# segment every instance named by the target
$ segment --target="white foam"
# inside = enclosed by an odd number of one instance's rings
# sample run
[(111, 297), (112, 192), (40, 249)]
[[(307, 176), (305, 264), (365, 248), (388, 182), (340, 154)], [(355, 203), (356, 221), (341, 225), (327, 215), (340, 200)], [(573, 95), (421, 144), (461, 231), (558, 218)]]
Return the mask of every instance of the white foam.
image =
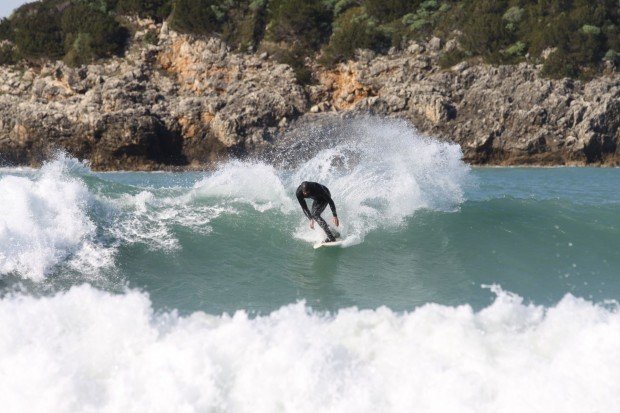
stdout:
[[(280, 170), (262, 162), (232, 161), (209, 174), (192, 188), (173, 191), (150, 189), (134, 194), (124, 194), (117, 198), (91, 194), (83, 179), (91, 174), (87, 166), (62, 154), (38, 171), (25, 171), (0, 178), (0, 196), (4, 201), (0, 206), (0, 274), (17, 273), (30, 279), (39, 280), (58, 264), (66, 261), (75, 269), (82, 272), (95, 271), (113, 263), (115, 248), (121, 243), (143, 243), (154, 249), (172, 251), (182, 248), (174, 230), (175, 226), (185, 227), (202, 234), (210, 234), (212, 221), (223, 214), (241, 214), (238, 204), (249, 204), (259, 213), (273, 210), (295, 217), (300, 224), (291, 230), (296, 237), (314, 242), (325, 237), (320, 230), (311, 231), (296, 204), (293, 192), (302, 180), (320, 181), (331, 189), (343, 225), (339, 230), (346, 240), (345, 247), (361, 242), (368, 233), (378, 228), (395, 228), (420, 208), (452, 210), (463, 200), (463, 189), (469, 169), (460, 159), (461, 155), (459, 146), (420, 137), (411, 126), (401, 121), (366, 118), (343, 122), (340, 129), (348, 138), (329, 144), (311, 159), (292, 170)], [(95, 241), (98, 232), (113, 236), (113, 245), (102, 246)], [(95, 203), (106, 211), (94, 210), (98, 221), (104, 221), (99, 230), (88, 215)]]
[[(323, 150), (296, 169), (292, 177), (291, 190), (304, 180), (320, 182), (328, 186), (336, 203), (340, 219), (344, 225), (341, 234), (346, 238), (345, 245), (360, 243), (368, 233), (378, 228), (393, 228), (400, 225), (417, 210), (424, 208), (439, 210), (454, 210), (464, 199), (464, 189), (468, 179), (469, 167), (461, 160), (462, 154), (459, 145), (434, 140), (420, 136), (415, 129), (404, 121), (370, 117), (344, 121), (340, 127), (347, 138), (338, 142), (335, 146)], [(307, 229), (305, 222), (296, 232), (297, 237), (312, 241), (321, 238)]]
[[(322, 240), (325, 235), (319, 230), (310, 231), (294, 197), (295, 188), (304, 180), (320, 182), (328, 186), (336, 203), (342, 226), (339, 230), (348, 246), (362, 242), (368, 233), (379, 228), (396, 228), (416, 211), (425, 208), (440, 210), (455, 210), (464, 199), (464, 188), (468, 182), (469, 168), (461, 159), (462, 154), (458, 145), (422, 137), (405, 121), (368, 117), (344, 120), (330, 131), (338, 136), (338, 140), (321, 137), (324, 148), (310, 159), (299, 164), (293, 159), (286, 159), (287, 164), (294, 165), (292, 170), (279, 170), (272, 166), (258, 161), (232, 161), (225, 164), (196, 184), (188, 196), (207, 199), (217, 205), (230, 207), (236, 203), (251, 204), (257, 212), (275, 210), (299, 216), (299, 225), (292, 231), (295, 237), (311, 242)], [(294, 151), (283, 156), (296, 157)], [(325, 216), (331, 215), (327, 210)]]
[[(112, 204), (118, 207), (120, 211), (116, 214), (115, 222), (109, 230), (115, 238), (127, 244), (138, 243), (143, 243), (154, 249), (169, 251), (180, 248), (178, 240), (171, 231), (169, 224), (166, 220), (161, 219), (160, 213), (157, 209), (158, 201), (153, 193), (149, 191), (143, 191), (135, 195), (124, 194), (118, 199), (112, 201)], [(121, 214), (122, 210), (126, 210), (128, 214)]]
[(238, 412), (387, 412), (420, 411), (430, 412), (617, 411), (620, 404), (620, 315), (615, 307), (607, 308), (568, 295), (552, 308), (524, 304), (519, 297), (497, 290), (498, 296), (493, 304), (477, 313), (468, 306), (451, 307), (429, 304), (403, 315), (382, 307), (376, 310), (343, 309), (334, 315), (315, 314), (301, 303), (287, 306), (269, 315), (251, 319), (242, 310), (231, 316), (213, 316), (198, 312), (184, 318), (174, 312), (154, 314), (147, 296), (134, 290), (115, 296), (85, 285), (51, 297), (11, 296), (0, 299), (0, 402), (3, 412), (45, 411), (50, 412), (134, 412), (207, 411)]
[(47, 164), (29, 177), (9, 175), (0, 178), (0, 258), (0, 274), (17, 273), (24, 277), (34, 280), (40, 280), (56, 265), (75, 255), (73, 266), (83, 271), (108, 265), (113, 252), (107, 251), (98, 251), (94, 242), (96, 227), (87, 214), (93, 198), (81, 180), (71, 176), (87, 168), (78, 162), (59, 154), (55, 161)]
[(198, 197), (206, 197), (219, 198), (234, 202), (246, 203), (252, 205), (257, 211), (262, 212), (273, 209), (277, 209), (283, 212), (290, 212), (294, 205), (284, 186), (283, 181), (274, 167), (261, 162), (253, 162), (231, 161), (220, 168), (196, 184), (194, 195)]
[(180, 249), (181, 245), (174, 232), (173, 227), (178, 226), (188, 228), (197, 233), (205, 235), (210, 233), (212, 229), (210, 225), (211, 221), (224, 213), (236, 213), (232, 209), (215, 205), (202, 205), (195, 203), (191, 191), (175, 196), (157, 195), (150, 191), (143, 191), (135, 195), (123, 194), (119, 199), (109, 200), (112, 206), (118, 208), (115, 221), (109, 230), (116, 239), (128, 244), (137, 243), (142, 243), (155, 250), (172, 251)]

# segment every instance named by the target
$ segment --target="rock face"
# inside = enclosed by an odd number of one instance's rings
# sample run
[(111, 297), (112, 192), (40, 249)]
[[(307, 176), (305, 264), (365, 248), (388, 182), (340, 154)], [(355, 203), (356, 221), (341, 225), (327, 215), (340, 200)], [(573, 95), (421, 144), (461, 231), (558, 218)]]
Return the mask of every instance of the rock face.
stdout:
[[(620, 164), (620, 76), (614, 71), (588, 82), (544, 79), (539, 76), (539, 68), (529, 64), (496, 67), (480, 64), (462, 63), (443, 71), (437, 64), (442, 48), (454, 48), (456, 44), (435, 38), (427, 44), (411, 44), (405, 51), (381, 56), (361, 51), (355, 60), (330, 70), (315, 66), (316, 84), (304, 88), (297, 83), (291, 67), (275, 62), (265, 55), (232, 53), (219, 39), (193, 39), (147, 21), (141, 23), (146, 29), (137, 33), (127, 56), (76, 69), (57, 62), (23, 71), (16, 67), (0, 67), (0, 162), (36, 165), (58, 148), (91, 162), (92, 168), (102, 170), (127, 169), (206, 168), (218, 160), (264, 150), (298, 123), (330, 117), (367, 113), (407, 119), (423, 133), (460, 143), (466, 161), (479, 164)], [(146, 45), (141, 39), (147, 29), (160, 31), (158, 45)]]
[[(593, 164), (620, 165), (620, 76), (614, 72), (588, 82), (544, 79), (539, 74), (540, 68), (524, 63), (519, 65), (495, 67), (480, 64), (472, 66), (465, 62), (444, 71), (437, 66), (439, 41), (435, 40), (433, 46), (412, 44), (404, 53), (378, 57), (359, 56), (358, 60), (339, 66), (340, 80), (333, 81), (333, 71), (323, 75), (320, 86), (315, 89), (330, 91), (322, 102), (312, 106), (379, 114), (407, 119), (424, 133), (459, 143), (463, 149), (465, 161), (477, 164), (500, 164), (507, 165), (530, 164), (554, 165)], [(346, 90), (344, 99), (342, 90), (333, 84), (357, 85)], [(352, 102), (349, 106), (342, 106), (346, 102)]]
[(0, 68), (0, 158), (5, 163), (35, 165), (60, 148), (80, 158), (89, 159), (94, 169), (105, 170), (125, 169), (146, 170), (176, 167), (206, 167), (217, 159), (251, 151), (265, 145), (294, 119), (306, 111), (308, 102), (303, 89), (297, 84), (292, 69), (285, 65), (251, 56), (230, 53), (224, 43), (216, 39), (196, 40), (163, 29), (158, 46), (142, 45), (138, 38), (125, 58), (112, 60), (102, 64), (73, 69), (61, 63), (49, 64), (39, 69), (32, 68), (22, 72), (15, 68)]

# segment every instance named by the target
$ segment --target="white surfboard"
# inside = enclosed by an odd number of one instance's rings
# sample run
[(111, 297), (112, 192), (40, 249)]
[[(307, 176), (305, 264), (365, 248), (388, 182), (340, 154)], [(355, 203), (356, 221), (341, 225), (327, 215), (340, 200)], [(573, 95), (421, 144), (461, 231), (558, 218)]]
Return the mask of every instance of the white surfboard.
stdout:
[(321, 242), (314, 244), (313, 248), (316, 249), (324, 247), (338, 247), (342, 245), (344, 241), (345, 240), (336, 240), (338, 241), (330, 242)]

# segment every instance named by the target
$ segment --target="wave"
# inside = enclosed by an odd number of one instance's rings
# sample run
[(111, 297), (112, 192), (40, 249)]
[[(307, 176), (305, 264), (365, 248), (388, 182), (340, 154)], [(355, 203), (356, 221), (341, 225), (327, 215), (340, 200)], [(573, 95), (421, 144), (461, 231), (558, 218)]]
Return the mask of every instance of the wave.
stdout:
[(0, 401), (4, 411), (205, 411), (264, 412), (474, 411), (478, 412), (513, 411), (615, 411), (620, 404), (620, 315), (616, 304), (597, 304), (569, 295), (550, 308), (524, 303), (520, 297), (492, 286), (497, 296), (492, 304), (476, 313), (468, 304), (455, 307), (427, 304), (407, 313), (396, 313), (385, 307), (374, 310), (343, 309), (334, 314), (313, 312), (301, 302), (283, 307), (268, 315), (252, 318), (244, 310), (218, 316), (197, 312), (185, 317), (173, 312), (154, 313), (148, 295), (132, 290), (117, 296), (83, 285), (52, 296), (38, 298), (17, 293), (0, 299), (0, 389)]
[(83, 272), (87, 272), (109, 265), (114, 252), (108, 248), (99, 248), (95, 241), (97, 227), (87, 213), (94, 200), (85, 183), (75, 176), (83, 172), (85, 167), (78, 162), (61, 154), (56, 161), (46, 164), (32, 177), (9, 175), (0, 178), (0, 197), (3, 201), (0, 205), (0, 274), (18, 273), (32, 280), (41, 280), (56, 265), (68, 259), (68, 264)]
[(192, 197), (179, 190), (177, 195), (163, 195), (157, 191), (144, 190), (134, 195), (130, 194), (122, 194), (118, 197), (105, 198), (109, 208), (114, 211), (108, 231), (113, 238), (124, 245), (143, 244), (154, 250), (160, 250), (166, 252), (172, 252), (181, 248), (180, 242), (174, 232), (174, 226), (188, 228), (197, 234), (208, 235), (211, 231), (210, 222), (224, 213), (235, 213), (231, 209), (224, 206), (214, 205), (203, 205), (193, 202)]
[(396, 228), (416, 211), (425, 208), (436, 210), (455, 210), (464, 200), (464, 189), (469, 183), (469, 167), (461, 161), (462, 154), (458, 145), (426, 138), (418, 134), (415, 129), (404, 121), (375, 118), (343, 120), (326, 135), (321, 137), (321, 146), (305, 159), (294, 159), (299, 153), (288, 151), (276, 157), (288, 167), (278, 168), (260, 161), (234, 162), (225, 165), (195, 185), (194, 190), (202, 196), (221, 198), (233, 203), (240, 202), (249, 203), (259, 212), (276, 209), (288, 214), (297, 212), (299, 219), (293, 236), (306, 241), (315, 242), (325, 237), (320, 231), (311, 231), (294, 200), (294, 192), (301, 181), (317, 181), (330, 187), (343, 227), (339, 230), (345, 240), (344, 247), (361, 243), (367, 234), (379, 228)]
[(411, 126), (402, 121), (365, 118), (343, 121), (336, 129), (339, 139), (325, 139), (322, 148), (309, 158), (298, 162), (288, 158), (290, 167), (279, 167), (259, 161), (232, 161), (207, 174), (192, 187), (148, 188), (107, 181), (103, 175), (93, 174), (85, 164), (61, 154), (37, 171), (4, 171), (0, 183), (0, 196), (7, 201), (2, 204), (0, 223), (0, 274), (15, 273), (32, 280), (41, 280), (59, 264), (73, 265), (83, 272), (113, 265), (115, 251), (119, 245), (142, 243), (155, 250), (172, 251), (182, 248), (174, 229), (182, 226), (203, 235), (211, 233), (211, 221), (223, 215), (246, 213), (240, 204), (251, 205), (256, 212), (276, 211), (289, 219), (291, 236), (313, 243), (325, 237), (320, 230), (310, 231), (294, 197), (296, 186), (303, 180), (319, 181), (331, 189), (343, 225), (340, 230), (348, 246), (361, 243), (368, 233), (379, 228), (395, 228), (420, 208), (454, 210), (464, 199), (463, 192), (469, 169), (460, 159), (461, 153), (458, 146), (421, 137)]
[(263, 212), (276, 208), (284, 213), (292, 212), (293, 208), (290, 191), (287, 191), (286, 184), (274, 166), (259, 162), (252, 162), (232, 161), (220, 167), (213, 173), (194, 185), (193, 197), (208, 198), (221, 202), (232, 203), (246, 203), (252, 205), (256, 211)]

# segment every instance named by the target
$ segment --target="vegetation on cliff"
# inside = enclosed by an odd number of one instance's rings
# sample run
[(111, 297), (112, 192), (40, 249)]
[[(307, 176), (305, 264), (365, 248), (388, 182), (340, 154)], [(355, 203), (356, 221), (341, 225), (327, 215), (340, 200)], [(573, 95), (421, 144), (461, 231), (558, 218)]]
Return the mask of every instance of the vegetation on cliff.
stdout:
[(13, 47), (2, 55), (9, 62), (21, 58), (31, 61), (42, 59), (55, 59), (64, 58), (68, 63), (76, 65), (91, 62), (94, 58), (106, 57), (119, 53), (124, 49), (128, 33), (127, 29), (120, 25), (108, 3), (104, 1), (74, 1), (49, 0), (40, 2), (30, 3), (17, 9), (9, 19), (3, 20), (0, 24), (0, 37), (12, 43)]
[(607, 61), (617, 66), (620, 62), (620, 11), (616, 0), (428, 0), (43, 0), (22, 6), (8, 19), (0, 20), (0, 40), (9, 40), (0, 44), (0, 63), (12, 63), (19, 59), (35, 60), (64, 58), (68, 63), (76, 65), (122, 52), (127, 42), (128, 31), (121, 16), (136, 15), (161, 21), (167, 20), (174, 29), (186, 33), (221, 37), (230, 45), (241, 50), (266, 50), (280, 60), (293, 66), (300, 77), (304, 78), (305, 59), (319, 57), (324, 64), (331, 64), (351, 58), (357, 49), (366, 48), (382, 54), (392, 47), (404, 47), (412, 40), (427, 39), (434, 35), (444, 38), (458, 38), (460, 46), (447, 51), (442, 60), (446, 66), (467, 58), (478, 57), (495, 64), (514, 63), (526, 59), (543, 63), (545, 75), (552, 77), (588, 77), (597, 73)]

